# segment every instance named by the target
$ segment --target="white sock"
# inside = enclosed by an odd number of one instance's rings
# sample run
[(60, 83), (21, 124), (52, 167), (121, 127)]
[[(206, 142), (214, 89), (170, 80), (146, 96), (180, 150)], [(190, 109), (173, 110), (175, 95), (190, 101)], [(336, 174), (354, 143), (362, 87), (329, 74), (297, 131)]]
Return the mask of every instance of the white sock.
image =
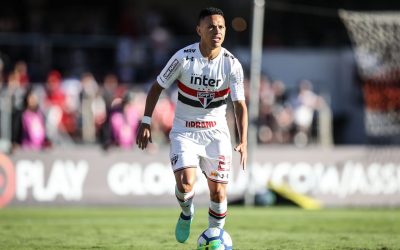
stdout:
[(220, 203), (210, 201), (209, 212), (208, 221), (209, 219), (209, 227), (216, 227), (223, 228), (225, 223), (225, 219), (227, 212), (227, 200), (224, 201)]
[(191, 216), (195, 213), (194, 212), (193, 198), (195, 194), (194, 190), (191, 190), (193, 191), (187, 193), (183, 193), (178, 190), (177, 186), (175, 186), (175, 194), (178, 201), (182, 209), (182, 213), (186, 216)]

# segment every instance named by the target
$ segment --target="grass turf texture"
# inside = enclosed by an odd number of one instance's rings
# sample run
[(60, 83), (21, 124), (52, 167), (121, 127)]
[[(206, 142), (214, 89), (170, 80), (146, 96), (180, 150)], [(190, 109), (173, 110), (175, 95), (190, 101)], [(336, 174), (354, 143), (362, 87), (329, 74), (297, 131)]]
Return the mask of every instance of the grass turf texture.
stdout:
[[(7, 208), (0, 210), (0, 249), (119, 249), (175, 249), (195, 249), (198, 235), (207, 227), (207, 208), (197, 209), (196, 214), (192, 227), (192, 233), (187, 243), (181, 245), (174, 240), (174, 227), (180, 211), (174, 208), (35, 208)], [(265, 249), (376, 249), (385, 250), (392, 249), (400, 249), (400, 209), (328, 209), (317, 211), (307, 211), (295, 208), (247, 208), (230, 206), (225, 228), (232, 237), (235, 250)]]

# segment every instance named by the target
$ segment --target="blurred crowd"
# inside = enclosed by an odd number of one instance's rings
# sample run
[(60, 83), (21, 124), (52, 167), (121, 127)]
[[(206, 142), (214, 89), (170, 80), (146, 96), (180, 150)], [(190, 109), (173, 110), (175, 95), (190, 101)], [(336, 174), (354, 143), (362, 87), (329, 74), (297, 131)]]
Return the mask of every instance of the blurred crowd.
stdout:
[(266, 77), (262, 77), (260, 84), (260, 98), (259, 109), (258, 132), (258, 142), (265, 144), (277, 143), (282, 144), (292, 143), (298, 146), (305, 146), (311, 143), (317, 143), (319, 138), (319, 111), (327, 107), (325, 100), (314, 91), (312, 82), (304, 79), (297, 83), (297, 89), (289, 90), (284, 82), (280, 80), (271, 80)]
[[(41, 150), (60, 145), (73, 144), (96, 144), (106, 150), (115, 147), (126, 149), (132, 149), (135, 143), (137, 127), (143, 113), (148, 85), (136, 85), (122, 84), (116, 74), (106, 74), (103, 79), (96, 79), (91, 72), (83, 72), (79, 78), (64, 77), (60, 71), (53, 70), (48, 73), (44, 83), (30, 83), (28, 65), (23, 61), (18, 61), (10, 72), (4, 72), (0, 62), (0, 139), (8, 139), (11, 143), (11, 151), (18, 149)], [(298, 146), (305, 146), (311, 143), (315, 143), (318, 138), (318, 111), (326, 105), (324, 100), (313, 89), (313, 84), (308, 80), (300, 80), (297, 90), (288, 90), (284, 82), (277, 80), (271, 80), (265, 75), (260, 82), (260, 105), (258, 125), (258, 144), (294, 144)], [(154, 112), (152, 125), (153, 129), (151, 150), (157, 150), (158, 146), (168, 143), (168, 134), (172, 125), (177, 96), (177, 89), (164, 91)], [(228, 112), (227, 119), (231, 127), (235, 126), (234, 117)], [(248, 96), (248, 79), (245, 80), (246, 92)]]
[[(143, 113), (146, 95), (146, 85), (135, 89), (128, 85), (120, 83), (117, 76), (113, 74), (106, 75), (100, 83), (90, 72), (85, 72), (78, 78), (64, 78), (60, 72), (55, 70), (49, 72), (45, 82), (40, 84), (30, 82), (26, 63), (21, 61), (16, 64), (12, 71), (7, 73), (1, 72), (0, 91), (0, 126), (1, 138), (10, 140), (12, 144), (11, 151), (19, 148), (33, 150), (40, 150), (59, 145), (72, 144), (98, 144), (105, 149), (115, 146), (127, 149), (132, 148), (135, 142), (137, 125)], [(172, 124), (174, 104), (171, 98), (167, 94), (162, 97), (153, 117), (154, 123), (153, 137), (154, 145), (166, 143), (167, 136)]]

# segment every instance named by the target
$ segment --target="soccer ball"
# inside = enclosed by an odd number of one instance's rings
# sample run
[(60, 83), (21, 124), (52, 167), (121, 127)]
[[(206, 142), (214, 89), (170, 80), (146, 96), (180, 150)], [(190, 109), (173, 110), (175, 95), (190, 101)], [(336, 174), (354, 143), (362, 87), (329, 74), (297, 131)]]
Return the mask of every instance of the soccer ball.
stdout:
[(196, 249), (201, 250), (232, 250), (232, 240), (230, 236), (226, 231), (222, 229), (217, 227), (212, 227), (214, 228), (209, 228), (202, 232), (198, 239), (198, 244), (197, 242), (198, 248)]

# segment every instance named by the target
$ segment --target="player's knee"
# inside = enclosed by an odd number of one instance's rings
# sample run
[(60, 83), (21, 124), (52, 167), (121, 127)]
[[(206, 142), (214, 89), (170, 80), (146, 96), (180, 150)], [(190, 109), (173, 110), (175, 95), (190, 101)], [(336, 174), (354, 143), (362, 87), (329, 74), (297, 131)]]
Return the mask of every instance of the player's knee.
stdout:
[(183, 193), (188, 193), (192, 191), (193, 189), (193, 185), (194, 187), (193, 183), (182, 183), (182, 184), (177, 186), (179, 191)]
[(224, 201), (225, 201), (226, 197), (225, 192), (221, 190), (222, 191), (211, 192), (210, 195), (210, 199), (214, 202), (220, 203)]

